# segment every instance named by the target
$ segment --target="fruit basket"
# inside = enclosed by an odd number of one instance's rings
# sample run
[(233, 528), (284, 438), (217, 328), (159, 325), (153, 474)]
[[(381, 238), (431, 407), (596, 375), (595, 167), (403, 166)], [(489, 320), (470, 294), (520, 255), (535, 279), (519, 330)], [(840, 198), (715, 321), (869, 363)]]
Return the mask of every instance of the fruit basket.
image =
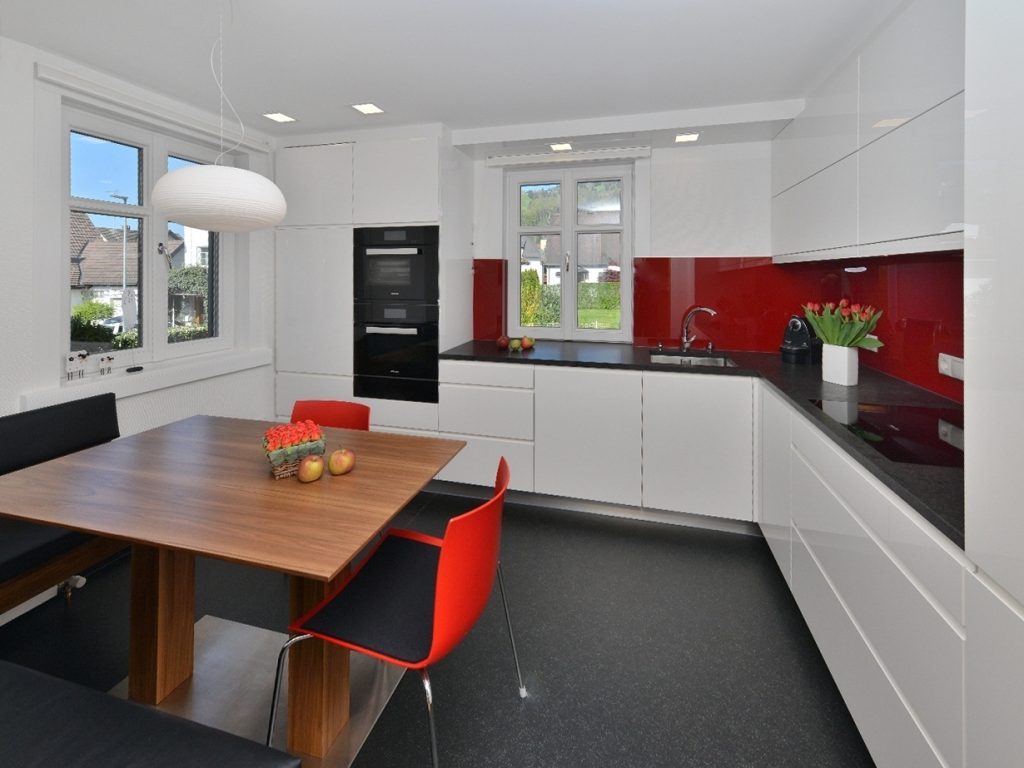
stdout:
[(275, 479), (282, 479), (297, 474), (299, 462), (306, 456), (315, 454), (324, 455), (326, 444), (321, 428), (311, 420), (300, 422), (278, 425), (268, 429), (264, 434), (263, 445), (267, 458), (271, 465), (271, 473)]

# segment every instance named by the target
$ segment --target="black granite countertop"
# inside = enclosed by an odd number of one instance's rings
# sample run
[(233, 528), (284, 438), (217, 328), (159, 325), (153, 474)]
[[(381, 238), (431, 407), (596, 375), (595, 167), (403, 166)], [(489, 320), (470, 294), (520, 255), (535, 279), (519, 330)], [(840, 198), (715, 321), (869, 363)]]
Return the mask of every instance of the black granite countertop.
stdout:
[(822, 382), (820, 365), (785, 365), (777, 353), (762, 353), (718, 351), (732, 359), (737, 366), (727, 368), (693, 367), (680, 368), (650, 363), (651, 349), (624, 344), (579, 342), (537, 341), (535, 348), (525, 352), (502, 351), (491, 341), (471, 341), (441, 353), (440, 359), (589, 367), (603, 367), (695, 373), (703, 375), (753, 376), (764, 380), (860, 464), (960, 548), (964, 548), (964, 469), (892, 461), (853, 434), (842, 424), (828, 417), (813, 401), (821, 400), (934, 407), (962, 410), (961, 404), (861, 365), (858, 386), (848, 387)]

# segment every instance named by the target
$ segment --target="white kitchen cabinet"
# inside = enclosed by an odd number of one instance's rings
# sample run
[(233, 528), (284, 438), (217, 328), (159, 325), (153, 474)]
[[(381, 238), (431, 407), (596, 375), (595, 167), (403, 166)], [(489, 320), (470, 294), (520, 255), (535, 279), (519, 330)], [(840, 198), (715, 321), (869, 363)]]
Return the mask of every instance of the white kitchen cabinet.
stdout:
[(753, 382), (751, 378), (681, 373), (644, 371), (643, 376), (643, 507), (751, 521), (753, 500)]
[(342, 375), (353, 374), (353, 308), (353, 235), (351, 227), (311, 227), (307, 228), (277, 228), (276, 236), (275, 284), (276, 288), (275, 341), (277, 371)]
[(840, 258), (857, 255), (858, 231), (857, 204), (857, 155), (851, 155), (817, 173), (775, 197), (772, 206), (772, 250), (776, 261), (796, 261), (808, 259)]
[(539, 493), (637, 506), (641, 505), (641, 453), (642, 383), (641, 372), (603, 369), (547, 366), (536, 366), (535, 375), (535, 490)]
[(353, 216), (356, 224), (379, 224), (437, 222), (440, 217), (439, 189), (440, 175), (439, 145), (435, 137), (402, 139), (358, 141), (353, 149)]
[(286, 147), (277, 151), (275, 158), (275, 180), (284, 195), (287, 205), (287, 214), (282, 224), (286, 226), (319, 225), (343, 225), (352, 223), (353, 148), (351, 144), (325, 144), (327, 145)]
[(960, 94), (890, 132), (881, 139), (863, 148), (859, 154), (860, 177), (859, 186), (860, 242), (864, 245), (886, 241), (917, 241), (898, 243), (898, 252), (931, 251), (963, 247), (963, 180), (964, 96)]
[(275, 415), (282, 420), (289, 420), (295, 401), (301, 399), (353, 400), (353, 377), (279, 372), (275, 378)]
[(465, 440), (467, 445), (438, 476), (441, 480), (487, 486), (493, 485), (498, 460), (503, 456), (509, 461), (511, 474), (510, 489), (525, 491), (534, 491), (534, 366), (526, 364), (509, 364), (468, 361), (441, 360), (439, 367), (438, 427), (442, 436)]
[(772, 194), (776, 195), (856, 151), (858, 144), (858, 60), (855, 55), (821, 87), (807, 99), (805, 109), (776, 136), (772, 143)]
[(965, 4), (963, 0), (914, 0), (866, 44), (860, 55), (860, 97), (859, 144), (863, 147), (900, 125), (900, 121), (910, 120), (964, 90), (964, 51)]
[(756, 388), (760, 395), (759, 429), (757, 437), (757, 463), (759, 500), (757, 522), (787, 582), (791, 582), (791, 514), (790, 463), (791, 407), (767, 385), (762, 383)]
[[(874, 660), (917, 725), (915, 729), (895, 728), (887, 735), (872, 736), (883, 742), (914, 744), (925, 741), (948, 766), (962, 766), (964, 628), (958, 616), (962, 593), (944, 596), (955, 603), (956, 614), (951, 613), (937, 594), (948, 583), (940, 579), (934, 592), (933, 570), (912, 571), (891, 546), (893, 521), (913, 512), (903, 509), (802, 417), (792, 419), (791, 499), (793, 527), (857, 629), (844, 642), (865, 642)], [(963, 580), (963, 566), (934, 539), (930, 548)], [(870, 750), (879, 746), (868, 737), (858, 715), (869, 704), (847, 697), (847, 701)], [(799, 600), (795, 558), (792, 587)], [(877, 674), (875, 669), (864, 668), (863, 675)], [(841, 651), (839, 647), (830, 650), (837, 656)], [(811, 624), (807, 609), (800, 605)], [(833, 659), (826, 653), (831, 668)]]
[(1024, 608), (992, 583), (984, 573), (968, 575), (966, 589), (967, 636), (966, 655), (966, 763), (969, 768), (998, 768), (1018, 764), (1024, 749), (1024, 730), (1021, 726), (1021, 715), (1024, 711)]

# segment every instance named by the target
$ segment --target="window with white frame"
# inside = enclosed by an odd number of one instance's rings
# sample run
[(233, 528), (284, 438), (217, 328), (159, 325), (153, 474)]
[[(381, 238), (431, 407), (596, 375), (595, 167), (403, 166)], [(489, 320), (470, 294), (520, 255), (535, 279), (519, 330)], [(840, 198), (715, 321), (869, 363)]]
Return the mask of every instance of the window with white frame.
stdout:
[(506, 174), (508, 294), (509, 334), (562, 339), (613, 341), (632, 341), (632, 168), (627, 166), (585, 166), (569, 168), (511, 171)]
[(163, 219), (149, 204), (149, 193), (156, 179), (167, 172), (190, 165), (211, 162), (216, 154), (212, 149), (68, 107), (65, 112), (67, 202), (64, 237), (69, 249), (68, 305), (70, 309), (69, 349), (108, 353), (123, 365), (145, 360), (157, 360), (223, 348), (228, 343), (221, 335), (222, 244), (220, 235)]

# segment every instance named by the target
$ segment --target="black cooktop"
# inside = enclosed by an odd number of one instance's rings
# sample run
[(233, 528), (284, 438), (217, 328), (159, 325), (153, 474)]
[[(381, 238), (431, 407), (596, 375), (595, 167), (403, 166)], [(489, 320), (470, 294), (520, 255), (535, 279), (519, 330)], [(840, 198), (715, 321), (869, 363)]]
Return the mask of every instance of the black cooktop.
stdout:
[(907, 463), (955, 467), (964, 467), (963, 409), (863, 403), (852, 403), (815, 400), (814, 404), (821, 408), (827, 415), (845, 425), (847, 429), (892, 461)]

